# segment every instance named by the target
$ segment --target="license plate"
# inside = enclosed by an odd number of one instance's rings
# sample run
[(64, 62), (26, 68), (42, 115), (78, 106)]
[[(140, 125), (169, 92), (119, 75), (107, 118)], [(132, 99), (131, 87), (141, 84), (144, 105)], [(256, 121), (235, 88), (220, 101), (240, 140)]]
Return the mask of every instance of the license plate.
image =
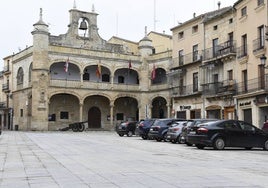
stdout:
[(190, 134), (196, 134), (196, 132), (194, 131), (190, 131)]

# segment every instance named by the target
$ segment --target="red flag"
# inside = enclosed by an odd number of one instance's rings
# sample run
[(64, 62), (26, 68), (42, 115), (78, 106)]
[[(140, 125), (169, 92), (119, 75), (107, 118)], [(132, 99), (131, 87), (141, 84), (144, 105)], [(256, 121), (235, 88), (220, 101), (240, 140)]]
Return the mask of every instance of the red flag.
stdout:
[(68, 72), (69, 60), (69, 56), (66, 62), (65, 61), (64, 70), (66, 72)]
[(129, 60), (129, 69), (133, 68), (132, 67), (131, 60)]
[(156, 72), (155, 65), (154, 63), (153, 68), (151, 75), (151, 80), (154, 80), (156, 76)]
[(99, 79), (101, 76), (101, 69), (100, 60), (97, 66), (96, 75)]

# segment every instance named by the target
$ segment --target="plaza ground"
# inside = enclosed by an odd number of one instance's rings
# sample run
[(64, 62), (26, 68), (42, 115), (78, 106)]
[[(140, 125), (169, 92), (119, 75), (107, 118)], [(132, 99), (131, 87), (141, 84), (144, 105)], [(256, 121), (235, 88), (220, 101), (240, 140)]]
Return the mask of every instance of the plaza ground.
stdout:
[(109, 188), (113, 187), (128, 188), (175, 188), (218, 187), (216, 188), (227, 187), (235, 188), (240, 187), (248, 187), (261, 188), (268, 187), (267, 175), (268, 173), (268, 152), (261, 149), (246, 150), (242, 149), (228, 149), (221, 151), (216, 151), (212, 149), (199, 150), (194, 147), (188, 147), (184, 145), (174, 144), (149, 140), (143, 140), (138, 137), (120, 137), (114, 132), (104, 132), (98, 131), (90, 132), (74, 133), (70, 131), (62, 132), (32, 132), (10, 131), (4, 131), (0, 137), (0, 187), (3, 188), (29, 188), (41, 187), (52, 188), (56, 188), (60, 187), (67, 188), (81, 187), (100, 188)]

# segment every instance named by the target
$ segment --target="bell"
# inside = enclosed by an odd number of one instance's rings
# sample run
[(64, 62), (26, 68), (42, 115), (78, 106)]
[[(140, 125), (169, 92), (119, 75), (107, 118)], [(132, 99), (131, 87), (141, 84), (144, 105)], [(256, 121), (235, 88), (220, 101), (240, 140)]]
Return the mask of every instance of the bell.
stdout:
[(80, 24), (80, 25), (79, 29), (82, 30), (87, 30), (87, 24), (84, 18), (83, 20)]

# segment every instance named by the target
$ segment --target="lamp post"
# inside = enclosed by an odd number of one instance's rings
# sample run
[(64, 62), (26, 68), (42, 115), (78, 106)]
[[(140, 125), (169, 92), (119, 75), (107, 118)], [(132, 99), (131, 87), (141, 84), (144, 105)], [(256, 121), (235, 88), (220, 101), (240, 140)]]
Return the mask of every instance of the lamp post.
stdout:
[(268, 67), (265, 67), (266, 62), (267, 58), (264, 54), (260, 57), (261, 65), (263, 65), (265, 69), (266, 68)]
[(262, 75), (260, 75), (261, 81), (260, 79), (261, 83), (260, 82), (261, 85), (261, 89), (265, 89), (265, 70), (264, 72), (265, 68), (268, 68), (268, 67), (265, 66), (267, 58), (264, 54), (260, 57), (261, 65), (261, 70), (260, 74)]

